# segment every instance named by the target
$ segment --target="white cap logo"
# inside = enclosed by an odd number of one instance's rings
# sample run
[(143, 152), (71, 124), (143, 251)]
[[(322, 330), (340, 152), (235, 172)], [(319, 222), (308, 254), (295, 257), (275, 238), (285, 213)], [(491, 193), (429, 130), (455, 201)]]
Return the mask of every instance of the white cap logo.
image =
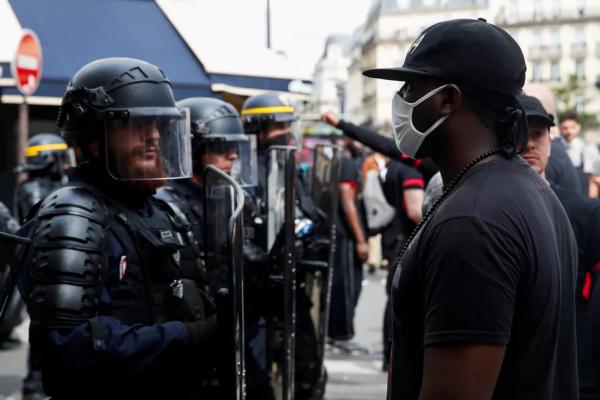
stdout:
[(426, 34), (427, 33), (424, 33), (414, 42), (409, 50), (408, 54), (411, 54), (421, 43)]

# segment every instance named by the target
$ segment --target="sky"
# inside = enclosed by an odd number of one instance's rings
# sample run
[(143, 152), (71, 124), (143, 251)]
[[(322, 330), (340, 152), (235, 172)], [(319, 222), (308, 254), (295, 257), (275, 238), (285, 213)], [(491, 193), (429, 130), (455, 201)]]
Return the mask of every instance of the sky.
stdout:
[[(323, 52), (327, 36), (340, 33), (351, 34), (353, 30), (364, 22), (371, 0), (271, 0), (271, 27), (272, 49), (283, 51), (302, 73), (310, 77), (319, 58)], [(266, 47), (266, 8), (267, 0), (221, 0), (217, 1), (193, 0), (198, 10), (207, 9), (206, 16), (198, 15), (197, 23), (205, 25), (205, 29), (215, 33), (211, 36), (223, 44), (223, 51), (240, 47)], [(171, 2), (183, 2), (191, 0), (162, 0), (162, 3)]]
[[(328, 35), (342, 33), (349, 34), (365, 21), (371, 0), (302, 0), (298, 1), (284, 0), (271, 0), (272, 40), (272, 48), (284, 50), (289, 58), (298, 63), (302, 70), (312, 72), (314, 66), (323, 52), (325, 41)], [(259, 4), (266, 3), (266, 0), (249, 0)]]

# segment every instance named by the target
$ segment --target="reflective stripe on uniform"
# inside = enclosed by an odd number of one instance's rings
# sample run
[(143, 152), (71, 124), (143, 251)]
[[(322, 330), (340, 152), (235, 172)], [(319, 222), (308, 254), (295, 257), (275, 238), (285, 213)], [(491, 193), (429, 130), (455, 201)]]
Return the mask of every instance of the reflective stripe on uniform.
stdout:
[(262, 107), (246, 109), (242, 110), (241, 114), (242, 116), (251, 115), (265, 114), (276, 113), (293, 113), (294, 111), (293, 107), (289, 106), (275, 106), (273, 107)]
[(26, 157), (33, 157), (37, 156), (40, 152), (45, 151), (66, 150), (68, 149), (68, 145), (64, 143), (57, 143), (53, 144), (49, 144), (30, 146), (25, 149), (25, 153)]

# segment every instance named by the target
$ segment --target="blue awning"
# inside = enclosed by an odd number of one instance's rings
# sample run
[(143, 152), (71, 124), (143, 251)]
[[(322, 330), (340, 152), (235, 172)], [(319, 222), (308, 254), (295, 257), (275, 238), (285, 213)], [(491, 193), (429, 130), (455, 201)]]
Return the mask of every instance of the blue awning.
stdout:
[[(264, 77), (259, 77), (239, 75), (217, 74), (210, 74), (212, 83), (218, 83), (244, 88), (258, 89), (268, 91), (273, 91), (290, 92), (290, 83), (298, 80), (288, 79)], [(311, 81), (298, 81), (304, 84), (311, 85)]]
[[(67, 83), (71, 76), (84, 65), (93, 60), (106, 57), (129, 57), (142, 59), (154, 64), (163, 69), (173, 85), (175, 95), (178, 99), (195, 96), (214, 96), (210, 89), (211, 82), (200, 63), (174, 28), (153, 0), (9, 0), (21, 26), (34, 30), (40, 38), (44, 59), (42, 82), (35, 96), (62, 97)], [(4, 89), (8, 94), (17, 89)]]

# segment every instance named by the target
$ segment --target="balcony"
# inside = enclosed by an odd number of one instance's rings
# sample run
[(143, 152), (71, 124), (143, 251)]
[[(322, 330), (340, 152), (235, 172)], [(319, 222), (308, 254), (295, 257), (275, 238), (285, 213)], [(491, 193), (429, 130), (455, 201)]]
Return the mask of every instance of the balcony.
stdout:
[(546, 52), (549, 59), (554, 60), (559, 60), (562, 56), (562, 48), (560, 44), (556, 44), (554, 45), (550, 45), (546, 47)]
[(555, 61), (561, 58), (562, 54), (562, 49), (559, 43), (555, 45), (543, 46), (533, 46), (529, 47), (528, 58), (532, 61), (538, 61), (544, 59), (550, 59), (551, 61)]
[(583, 43), (573, 43), (571, 46), (571, 57), (577, 59), (581, 59), (586, 57), (587, 55), (587, 48), (586, 43), (582, 42)]
[(541, 60), (544, 56), (545, 50), (545, 46), (530, 46), (529, 49), (528, 58), (533, 61)]

